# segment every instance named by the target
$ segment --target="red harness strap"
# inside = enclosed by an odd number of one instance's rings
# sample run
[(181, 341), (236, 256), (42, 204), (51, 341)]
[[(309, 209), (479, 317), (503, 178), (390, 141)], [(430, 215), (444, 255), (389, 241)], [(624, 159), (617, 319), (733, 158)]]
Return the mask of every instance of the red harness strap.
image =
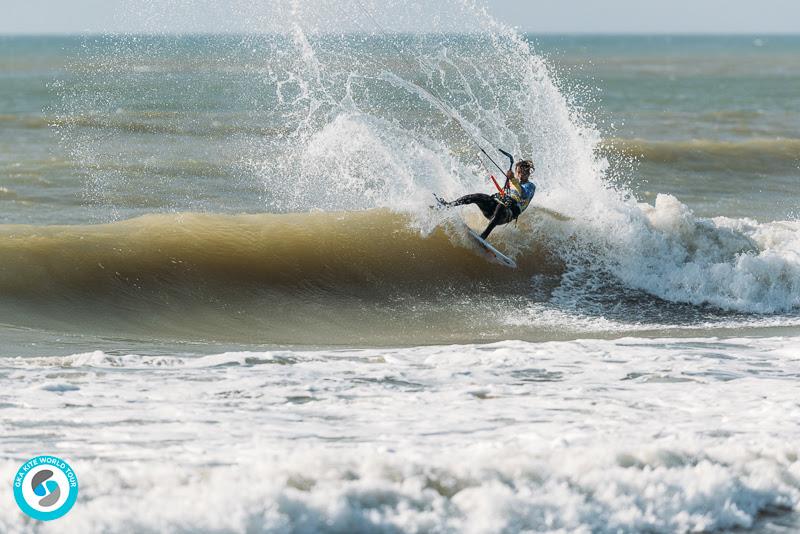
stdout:
[(505, 196), (506, 193), (502, 187), (498, 183), (493, 175), (489, 175), (491, 179), (498, 191), (501, 196)]

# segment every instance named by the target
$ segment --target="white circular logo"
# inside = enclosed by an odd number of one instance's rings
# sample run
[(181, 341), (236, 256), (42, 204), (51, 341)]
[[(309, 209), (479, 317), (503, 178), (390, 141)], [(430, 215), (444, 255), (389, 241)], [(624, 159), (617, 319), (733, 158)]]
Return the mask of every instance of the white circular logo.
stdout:
[(15, 476), (13, 484), (15, 499), (21, 510), (35, 519), (46, 521), (56, 519), (66, 514), (72, 507), (77, 499), (78, 491), (78, 484), (77, 477), (71, 467), (61, 459), (53, 456), (45, 455), (32, 458), (22, 465)]

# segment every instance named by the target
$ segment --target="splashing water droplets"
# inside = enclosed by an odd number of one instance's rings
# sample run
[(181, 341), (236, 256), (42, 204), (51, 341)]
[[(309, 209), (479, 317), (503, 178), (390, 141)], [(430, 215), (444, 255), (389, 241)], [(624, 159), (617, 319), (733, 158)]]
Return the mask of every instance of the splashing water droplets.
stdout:
[[(792, 310), (800, 304), (800, 261), (796, 254), (798, 238), (797, 226), (749, 225), (723, 220), (699, 220), (674, 197), (661, 196), (654, 206), (637, 203), (618, 177), (608, 177), (609, 162), (598, 153), (599, 132), (580, 105), (586, 89), (566, 86), (520, 34), (491, 17), (482, 4), (466, 0), (449, 0), (423, 9), (432, 16), (422, 19), (418, 2), (319, 1), (283, 1), (255, 7), (233, 1), (224, 16), (245, 19), (251, 33), (213, 40), (200, 38), (189, 47), (169, 37), (114, 40), (110, 52), (93, 50), (96, 60), (78, 76), (83, 85), (60, 89), (67, 105), (64, 137), (76, 158), (85, 166), (90, 200), (117, 208), (125, 203), (159, 211), (184, 209), (294, 211), (346, 211), (386, 208), (408, 216), (411, 225), (426, 234), (444, 218), (428, 209), (433, 191), (450, 198), (473, 191), (492, 192), (487, 170), (496, 172), (488, 159), (479, 160), (478, 142), (491, 155), (499, 147), (535, 161), (536, 207), (545, 207), (567, 217), (552, 219), (523, 216), (519, 228), (500, 228), (492, 239), (517, 257), (535, 248), (546, 248), (568, 267), (553, 303), (579, 307), (589, 292), (639, 291), (667, 300), (757, 313)], [(168, 136), (199, 135), (214, 141), (181, 156), (181, 172), (162, 173), (158, 162), (174, 156), (146, 134), (154, 132)], [(218, 151), (231, 163), (216, 173), (227, 178), (211, 196), (203, 192), (191, 163), (206, 157), (209, 150)], [(190, 115), (203, 113), (211, 100), (247, 112), (213, 124), (209, 133)], [(140, 133), (151, 154), (133, 152), (118, 131)], [(170, 16), (147, 18), (149, 26), (181, 15), (186, 6), (179, 2)]]

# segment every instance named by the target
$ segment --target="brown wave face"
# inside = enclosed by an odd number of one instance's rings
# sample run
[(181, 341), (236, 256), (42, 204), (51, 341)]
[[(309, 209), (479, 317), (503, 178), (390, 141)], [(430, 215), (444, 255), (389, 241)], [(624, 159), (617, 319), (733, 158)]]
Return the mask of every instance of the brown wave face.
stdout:
[(519, 299), (528, 294), (532, 274), (559, 272), (562, 266), (534, 243), (518, 258), (519, 268), (513, 271), (488, 262), (442, 227), (425, 237), (410, 227), (408, 218), (379, 209), (365, 212), (243, 215), (232, 216), (205, 214), (150, 215), (112, 224), (76, 226), (0, 226), (0, 289), (4, 303), (0, 308), (0, 320), (6, 323), (72, 331), (76, 325), (97, 334), (165, 336), (170, 338), (318, 344), (383, 338), (375, 333), (385, 332), (387, 341), (412, 338), (434, 319), (438, 328), (452, 320), (455, 331), (463, 331), (464, 323), (493, 311), (498, 301)]

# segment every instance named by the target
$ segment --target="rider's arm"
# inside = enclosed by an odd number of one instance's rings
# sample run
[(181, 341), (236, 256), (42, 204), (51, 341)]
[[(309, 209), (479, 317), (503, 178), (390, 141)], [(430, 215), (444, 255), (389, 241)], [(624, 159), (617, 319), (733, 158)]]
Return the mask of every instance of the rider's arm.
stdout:
[(520, 194), (524, 195), (524, 191), (520, 183), (514, 174), (513, 171), (509, 170), (506, 174), (507, 177), (511, 183)]

